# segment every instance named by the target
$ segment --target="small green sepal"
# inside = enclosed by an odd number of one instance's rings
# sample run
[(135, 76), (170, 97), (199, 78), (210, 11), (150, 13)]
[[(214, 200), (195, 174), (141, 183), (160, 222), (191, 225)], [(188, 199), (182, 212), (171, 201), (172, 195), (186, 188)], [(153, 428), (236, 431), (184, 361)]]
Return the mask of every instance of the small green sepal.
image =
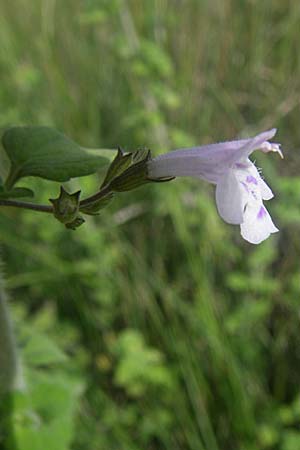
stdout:
[(139, 156), (140, 151), (131, 154), (131, 158), (132, 164), (120, 175), (113, 179), (110, 183), (110, 187), (112, 191), (118, 192), (122, 192), (131, 190), (143, 185), (144, 184), (149, 182), (148, 176), (148, 172), (147, 163), (151, 158), (151, 154), (150, 150), (142, 151), (142, 158), (140, 154)]
[(69, 223), (65, 224), (65, 226), (67, 229), (71, 229), (74, 230), (78, 228), (80, 226), (85, 222), (84, 218), (81, 216), (77, 216), (75, 220)]
[(109, 184), (110, 181), (121, 174), (122, 173), (131, 165), (132, 161), (132, 154), (130, 153), (125, 154), (121, 147), (118, 147), (117, 155), (116, 156), (109, 167), (104, 180), (101, 186), (101, 188)]
[(146, 159), (148, 161), (151, 157), (151, 152), (149, 149), (145, 148), (139, 148), (139, 149), (132, 153), (132, 164), (135, 164)]
[(166, 177), (162, 178), (155, 178), (157, 179), (148, 178), (148, 180), (149, 182), (162, 183), (171, 181), (175, 179), (177, 177)]

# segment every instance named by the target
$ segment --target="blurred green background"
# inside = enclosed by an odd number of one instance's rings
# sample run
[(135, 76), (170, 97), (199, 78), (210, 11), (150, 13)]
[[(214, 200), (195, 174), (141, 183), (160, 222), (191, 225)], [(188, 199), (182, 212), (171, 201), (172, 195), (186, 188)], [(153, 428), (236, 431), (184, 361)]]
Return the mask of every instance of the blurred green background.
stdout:
[[(295, 0), (0, 0), (0, 124), (43, 124), (56, 127), (85, 147), (150, 147), (154, 154), (176, 148), (253, 135), (274, 126), (279, 128), (275, 141), (281, 142), (286, 159), (282, 161), (274, 155), (254, 154), (276, 196), (267, 206), (280, 232), (257, 247), (242, 241), (237, 227), (224, 224), (216, 212), (213, 187), (201, 181), (180, 179), (163, 185), (148, 185), (133, 192), (119, 195), (109, 207), (76, 231), (69, 231), (49, 216), (1, 207), (0, 230), (4, 271), (27, 384), (26, 390), (15, 395), (12, 419), (17, 450), (164, 450), (298, 450), (300, 446), (300, 237), (300, 137), (299, 114), (300, 92), (300, 2)], [(37, 191), (39, 202), (58, 195), (59, 184), (32, 179), (27, 183)], [(86, 196), (98, 187), (101, 175), (73, 181), (66, 185), (71, 191), (81, 188)]]

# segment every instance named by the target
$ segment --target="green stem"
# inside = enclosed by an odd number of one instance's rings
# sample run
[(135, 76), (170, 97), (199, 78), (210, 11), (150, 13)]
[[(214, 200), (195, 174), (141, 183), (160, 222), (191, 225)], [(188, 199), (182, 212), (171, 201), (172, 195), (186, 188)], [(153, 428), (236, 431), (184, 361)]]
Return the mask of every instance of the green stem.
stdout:
[(80, 202), (80, 206), (88, 206), (96, 201), (102, 199), (100, 198), (104, 197), (111, 192), (110, 186), (109, 185), (105, 185), (100, 191), (93, 195), (81, 201)]
[(10, 316), (2, 275), (0, 272), (0, 447), (4, 450), (18, 450), (14, 429), (14, 400), (13, 393), (14, 389), (24, 389), (25, 386), (22, 373), (22, 369), (18, 354), (16, 342), (13, 330), (13, 325)]
[[(4, 199), (0, 199), (0, 206), (14, 207), (42, 212), (49, 213), (53, 214), (53, 206), (35, 204), (33, 203), (15, 200)], [(80, 206), (88, 206), (106, 195), (111, 192), (110, 186), (106, 186), (95, 194), (85, 199), (80, 202)]]
[(4, 188), (8, 191), (10, 191), (13, 187), (17, 180), (18, 179), (19, 171), (10, 171), (8, 176), (4, 184)]
[(0, 199), (0, 206), (4, 206), (21, 208), (26, 209), (38, 211), (43, 212), (50, 213), (54, 212), (52, 206), (44, 205), (40, 205), (28, 202), (18, 201), (16, 200)]
[(18, 360), (16, 342), (13, 333), (13, 328), (11, 319), (9, 314), (6, 296), (3, 284), (2, 276), (0, 274), (0, 393), (4, 394), (12, 389), (16, 384), (18, 376), (18, 369), (21, 367)]

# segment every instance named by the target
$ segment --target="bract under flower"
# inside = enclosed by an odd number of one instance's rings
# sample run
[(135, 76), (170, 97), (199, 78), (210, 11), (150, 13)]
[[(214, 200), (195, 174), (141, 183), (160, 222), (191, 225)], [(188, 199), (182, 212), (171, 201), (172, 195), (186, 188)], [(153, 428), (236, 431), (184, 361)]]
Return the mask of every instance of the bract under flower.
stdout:
[(271, 151), (277, 152), (282, 156), (279, 144), (271, 143), (267, 141), (275, 135), (277, 129), (271, 129), (252, 138), (207, 145), (200, 147), (176, 150), (149, 160), (148, 167), (149, 178), (153, 178), (185, 176), (190, 176), (203, 179), (216, 185), (216, 201), (219, 214), (227, 222), (233, 224), (240, 224), (242, 237), (252, 243), (257, 244), (266, 239), (270, 234), (278, 231), (263, 204), (263, 200), (270, 200), (273, 196), (272, 191), (261, 177), (256, 167), (248, 158), (253, 151), (259, 149), (266, 153)]

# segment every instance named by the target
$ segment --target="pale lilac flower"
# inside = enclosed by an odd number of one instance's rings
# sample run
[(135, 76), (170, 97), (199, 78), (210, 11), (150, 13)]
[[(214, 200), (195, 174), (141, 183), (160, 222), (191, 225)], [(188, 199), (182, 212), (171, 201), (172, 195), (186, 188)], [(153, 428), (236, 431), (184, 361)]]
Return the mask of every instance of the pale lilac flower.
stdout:
[(203, 179), (216, 185), (216, 201), (219, 214), (227, 222), (231, 224), (240, 224), (242, 238), (254, 244), (257, 244), (268, 238), (270, 234), (278, 231), (264, 205), (262, 200), (270, 200), (273, 196), (272, 191), (262, 178), (256, 167), (247, 157), (255, 150), (260, 150), (266, 153), (271, 152), (277, 152), (283, 157), (279, 144), (267, 142), (276, 134), (276, 128), (262, 133), (252, 138), (213, 144), (197, 147), (175, 150), (157, 157), (149, 161), (148, 166), (149, 177), (155, 179), (168, 177), (189, 176)]

